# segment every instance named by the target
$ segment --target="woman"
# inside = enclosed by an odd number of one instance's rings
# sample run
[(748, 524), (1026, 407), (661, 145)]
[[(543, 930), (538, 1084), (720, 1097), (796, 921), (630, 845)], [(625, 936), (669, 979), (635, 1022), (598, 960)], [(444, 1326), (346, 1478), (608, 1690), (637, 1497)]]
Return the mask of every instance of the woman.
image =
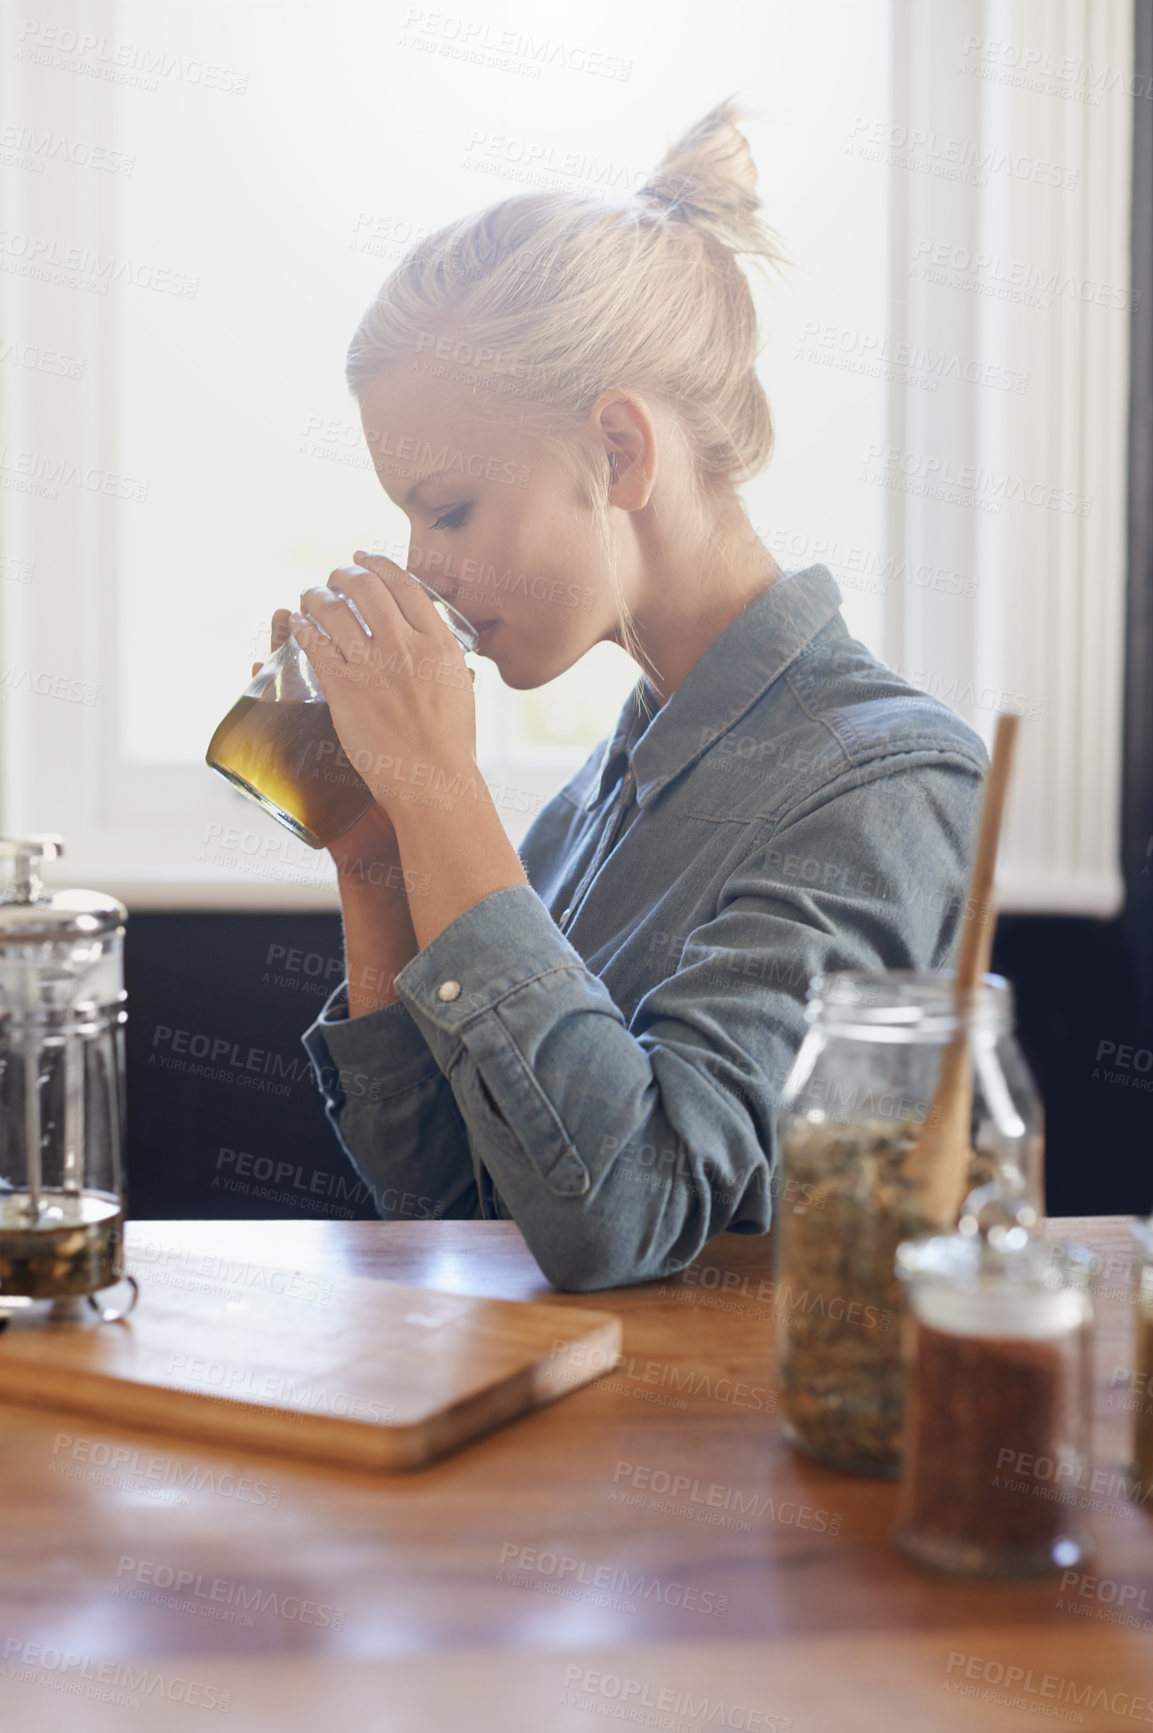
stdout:
[(381, 289), (350, 346), (349, 374), (381, 483), (413, 525), (409, 561), (480, 630), (479, 649), (518, 690), (552, 680), (605, 638), (626, 646), (645, 671), (610, 737), (541, 813), (516, 854), (476, 768), (474, 701), (462, 654), (428, 598), (390, 561), (362, 553), (275, 622), (277, 641), (291, 629), (315, 665), (344, 748), (376, 796), (371, 812), (333, 846), (342, 898), (348, 976), (305, 1037), (336, 1133), (387, 1216), (511, 1216), (555, 1285), (585, 1290), (665, 1275), (688, 1264), (716, 1232), (768, 1230), (774, 1111), (800, 1037), (807, 981), (826, 969), (946, 966), (955, 943), (985, 759), (978, 737), (946, 708), (902, 682), (846, 633), (836, 584), (822, 566), (786, 578), (753, 533), (735, 488), (769, 461), (773, 425), (755, 370), (757, 320), (738, 254), (778, 255), (759, 217), (752, 160), (726, 103), (680, 141), (644, 192), (620, 207), (549, 193), (513, 198), (420, 244)]

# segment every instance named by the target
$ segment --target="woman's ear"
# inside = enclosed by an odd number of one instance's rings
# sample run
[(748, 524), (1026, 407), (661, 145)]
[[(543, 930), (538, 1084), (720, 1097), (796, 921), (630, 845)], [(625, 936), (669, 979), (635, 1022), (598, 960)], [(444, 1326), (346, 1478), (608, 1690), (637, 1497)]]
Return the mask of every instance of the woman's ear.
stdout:
[(657, 473), (656, 433), (652, 418), (643, 400), (623, 388), (603, 393), (590, 413), (590, 429), (604, 451), (610, 474), (608, 503), (623, 510), (636, 511), (648, 504)]

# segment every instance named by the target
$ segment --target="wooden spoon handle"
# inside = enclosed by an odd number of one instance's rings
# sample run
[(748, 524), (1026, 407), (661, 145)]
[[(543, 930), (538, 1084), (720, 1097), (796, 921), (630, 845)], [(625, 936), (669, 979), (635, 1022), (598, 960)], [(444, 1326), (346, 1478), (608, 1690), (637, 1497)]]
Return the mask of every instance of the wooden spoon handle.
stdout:
[(951, 1227), (965, 1195), (972, 1156), (970, 1137), (972, 1087), (967, 1019), (973, 995), (989, 965), (995, 920), (992, 884), (1020, 717), (1002, 714), (998, 720), (990, 769), (986, 783), (954, 984), (954, 1005), (959, 1021), (957, 1030), (945, 1047), (933, 1099), (921, 1135), (906, 1164), (906, 1177), (919, 1188), (925, 1215), (930, 1221)]
[(988, 967), (995, 921), (993, 886), (996, 860), (1020, 719), (1017, 715), (1002, 714), (998, 717), (991, 763), (985, 787), (979, 830), (970, 883), (954, 985), (955, 998), (960, 1010), (963, 995), (971, 993)]

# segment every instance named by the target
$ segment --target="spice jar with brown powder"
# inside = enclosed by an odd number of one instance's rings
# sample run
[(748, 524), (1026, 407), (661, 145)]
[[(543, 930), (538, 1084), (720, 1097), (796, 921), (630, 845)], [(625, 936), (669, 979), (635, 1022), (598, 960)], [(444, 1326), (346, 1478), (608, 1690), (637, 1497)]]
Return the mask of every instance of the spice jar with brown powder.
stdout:
[(923, 1566), (949, 1575), (993, 1579), (1024, 1577), (1077, 1567), (1092, 1551), (1082, 1509), (1089, 1480), (1091, 1277), (1095, 1260), (1086, 1248), (1049, 1244), (1030, 1209), (1021, 1209), (992, 1185), (967, 1199), (957, 1232), (901, 1245), (897, 1264), (910, 1292), (905, 1341), (908, 1381), (903, 1459), (895, 1540), (899, 1550)]
[[(961, 1025), (950, 974), (852, 971), (814, 978), (808, 994), (808, 1031), (786, 1084), (778, 1126), (775, 1223), (778, 1374), (784, 1430), (795, 1445), (824, 1462), (851, 1472), (895, 1476), (899, 1467), (904, 1388), (899, 1326), (906, 1298), (895, 1268), (898, 1243), (956, 1223), (932, 1218), (911, 1160), (931, 1113), (943, 1057)], [(986, 975), (965, 1004), (972, 1155), (956, 1203), (973, 1187), (995, 1178), (1041, 1213), (1041, 1104), (1014, 1037), (1011, 988), (1001, 977)]]

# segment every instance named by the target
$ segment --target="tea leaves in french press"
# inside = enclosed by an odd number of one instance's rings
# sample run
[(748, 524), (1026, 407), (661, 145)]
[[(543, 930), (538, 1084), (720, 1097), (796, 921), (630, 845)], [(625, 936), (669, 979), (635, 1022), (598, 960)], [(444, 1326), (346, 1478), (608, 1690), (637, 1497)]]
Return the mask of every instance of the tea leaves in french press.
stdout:
[[(127, 911), (117, 899), (84, 890), (47, 891), (39, 872), (43, 862), (63, 854), (62, 838), (38, 834), (23, 840), (0, 839), (0, 1329), (15, 1309), (39, 1301), (85, 1297), (107, 1320), (117, 1318), (135, 1302), (136, 1288), (123, 1266), (124, 1023), (123, 944)], [(126, 1281), (132, 1290), (124, 1308), (104, 1307), (93, 1297)]]

